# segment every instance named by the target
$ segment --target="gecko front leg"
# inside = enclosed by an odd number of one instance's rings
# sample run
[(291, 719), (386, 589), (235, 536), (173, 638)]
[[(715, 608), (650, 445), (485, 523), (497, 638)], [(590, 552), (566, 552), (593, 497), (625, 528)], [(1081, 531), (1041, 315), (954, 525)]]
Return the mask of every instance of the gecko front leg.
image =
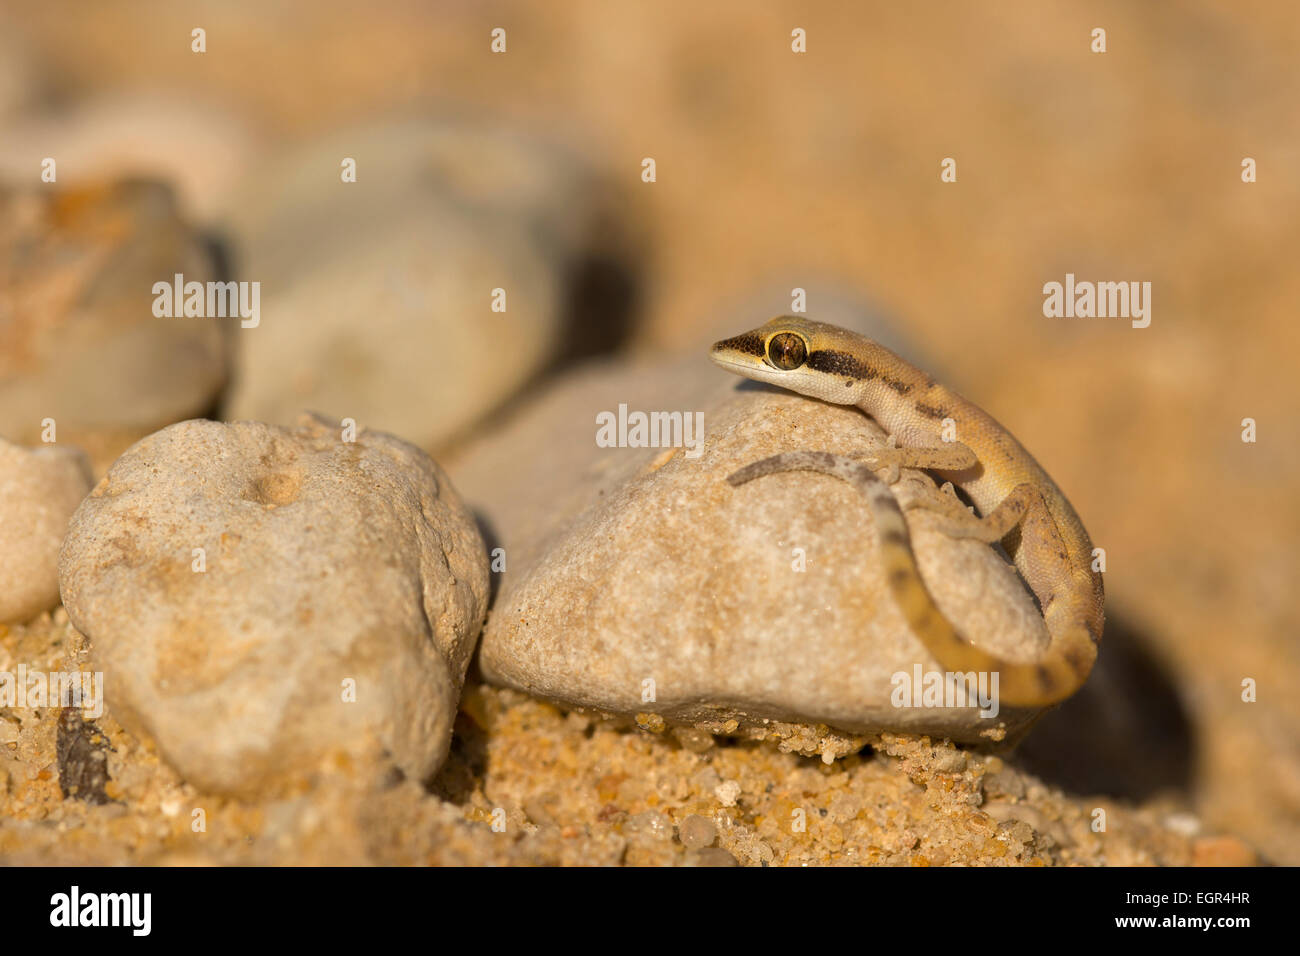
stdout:
[(978, 458), (971, 448), (959, 442), (954, 442), (931, 446), (915, 446), (899, 447), (895, 436), (889, 435), (887, 445), (860, 449), (850, 452), (847, 457), (860, 461), (876, 471), (885, 470), (885, 482), (891, 485), (897, 483), (903, 468), (957, 472), (965, 471), (978, 466)]
[[(1049, 512), (1040, 490), (1031, 484), (1020, 484), (986, 516), (980, 516), (963, 506), (951, 509), (934, 507), (933, 502), (919, 497), (913, 499), (904, 505), (904, 510), (924, 510), (935, 515), (931, 527), (951, 538), (968, 538), (991, 544), (1003, 541), (1011, 532), (1022, 524), (1032, 512), (1049, 519)], [(1052, 540), (1053, 550), (1059, 553), (1064, 547), (1053, 524), (1049, 521), (1040, 528)], [(952, 491), (953, 500), (958, 500)]]
[[(979, 461), (973, 450), (964, 444), (956, 442), (932, 446), (898, 447), (896, 436), (890, 435), (886, 446), (861, 449), (849, 453), (848, 457), (860, 461), (878, 474), (890, 487), (899, 484), (902, 468), (921, 470), (931, 469), (955, 472), (965, 471), (976, 466)], [(951, 482), (947, 482), (941, 490), (943, 496), (937, 499), (928, 488), (898, 497), (904, 512), (920, 509), (951, 520), (944, 526), (963, 531), (953, 537), (977, 537), (969, 529), (967, 522), (975, 520), (966, 506), (956, 495)]]

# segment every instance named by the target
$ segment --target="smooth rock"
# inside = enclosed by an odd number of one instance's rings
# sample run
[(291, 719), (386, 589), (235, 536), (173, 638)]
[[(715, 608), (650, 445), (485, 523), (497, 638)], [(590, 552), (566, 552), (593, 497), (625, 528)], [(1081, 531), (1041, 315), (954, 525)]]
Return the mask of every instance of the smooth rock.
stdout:
[[(839, 480), (815, 474), (779, 474), (733, 489), (724, 478), (739, 467), (784, 450), (809, 449), (846, 453), (885, 438), (861, 412), (720, 376), (702, 353), (675, 364), (662, 359), (649, 366), (601, 365), (562, 381), (449, 466), (485, 521), (490, 546), (504, 546), (507, 569), (480, 647), (480, 665), (487, 679), (571, 706), (636, 717), (643, 727), (651, 713), (720, 733), (777, 736), (791, 749), (833, 755), (826, 726), (857, 735), (887, 730), (977, 742), (997, 741), (1026, 727), (1036, 713), (1004, 708), (991, 720), (972, 707), (893, 707), (893, 675), (943, 670), (911, 633), (887, 588), (869, 512), (857, 492)], [(1010, 656), (1034, 657), (1049, 641), (1040, 613), (1011, 564), (988, 547), (969, 540), (953, 540), (927, 526), (929, 516), (915, 511), (911, 525), (919, 566), (941, 609), (975, 642)], [(679, 449), (597, 448), (596, 415), (622, 404), (631, 411), (703, 411), (707, 440), (694, 460)], [(902, 499), (939, 496), (928, 475), (905, 471), (894, 492)]]
[[(235, 204), (229, 229), (242, 251), (240, 277), (263, 282), (263, 324), (241, 337), (241, 374), (228, 405), (228, 417), (287, 422), (303, 407), (324, 407), (428, 448), (438, 447), (514, 394), (560, 349), (570, 260), (586, 235), (592, 186), (564, 155), (545, 144), (480, 123), (402, 121), (343, 131), (277, 158), (255, 173)], [(356, 160), (356, 182), (341, 182), (343, 160)], [(496, 289), (504, 290), (504, 311), (493, 311)]]
[(87, 188), (0, 189), (0, 432), (17, 441), (39, 442), (53, 419), (58, 440), (94, 447), (101, 434), (125, 434), (132, 441), (164, 425), (205, 412), (226, 380), (230, 335), (239, 319), (155, 317), (153, 283), (172, 280), (176, 272), (200, 283), (215, 278), (205, 245), (178, 215), (172, 191), (162, 183), (125, 181)]
[(191, 421), (169, 427), (139, 442), (117, 461), (74, 516), (60, 559), (61, 592), (72, 623), (91, 640), (111, 712), (132, 732), (153, 737), (166, 760), (195, 785), (218, 792), (249, 793), (313, 768), (332, 755), (386, 752), (406, 776), (425, 781), (444, 759), (464, 673), (486, 609), (488, 574), (482, 539), (447, 477), (423, 452), (389, 435), (363, 430), (349, 443), (332, 421), (305, 415), (294, 430), (259, 423)]
[(89, 461), (80, 450), (50, 444), (30, 449), (0, 439), (0, 623), (22, 622), (59, 604), (58, 565), (59, 550), (72, 515), (93, 484)]
[[(0, 177), (16, 183), (40, 181), (43, 158), (55, 158), (60, 188), (82, 188), (121, 178), (148, 178), (168, 183), (175, 190), (183, 216), (203, 221), (216, 217), (224, 209), (230, 193), (259, 150), (254, 136), (233, 114), (189, 99), (154, 93), (110, 93), (54, 109), (28, 110), (10, 119), (0, 140)], [(0, 66), (0, 83), (3, 87), (3, 70)]]

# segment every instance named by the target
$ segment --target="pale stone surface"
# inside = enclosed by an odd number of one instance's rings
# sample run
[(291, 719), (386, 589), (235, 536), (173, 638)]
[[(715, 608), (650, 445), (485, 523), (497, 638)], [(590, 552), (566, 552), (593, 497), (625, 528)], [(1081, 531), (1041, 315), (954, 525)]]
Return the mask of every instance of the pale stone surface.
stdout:
[[(295, 430), (251, 422), (186, 421), (141, 440), (116, 462), (73, 518), (59, 564), (63, 598), (72, 621), (92, 642), (95, 662), (104, 670), (108, 707), (126, 727), (155, 739), (162, 754), (187, 780), (219, 792), (254, 792), (334, 754), (386, 751), (407, 776), (424, 781), (438, 768), (447, 751), (456, 703), (486, 606), (488, 575), (482, 539), (446, 476), (423, 452), (389, 435), (364, 430), (348, 443), (332, 421), (305, 415)], [(343, 698), (354, 681), (355, 703)]]
[(52, 445), (28, 449), (0, 439), (0, 623), (22, 622), (59, 604), (58, 555), (70, 518), (93, 484), (89, 461), (80, 450)]
[[(228, 405), (228, 417), (287, 422), (303, 407), (325, 407), (428, 448), (436, 448), (502, 402), (542, 368), (559, 346), (566, 295), (564, 267), (586, 225), (590, 186), (565, 157), (543, 143), (474, 123), (405, 121), (348, 130), (280, 156), (255, 174), (232, 207), (230, 230), (242, 251), (240, 275), (263, 282), (263, 324), (241, 336), (241, 373)], [(356, 160), (356, 182), (341, 182), (343, 160)], [(504, 290), (504, 311), (493, 311), (496, 289)]]
[[(484, 518), (490, 543), (504, 546), (508, 567), (481, 643), (480, 663), (487, 679), (563, 703), (637, 717), (637, 724), (653, 732), (665, 717), (725, 732), (770, 731), (798, 750), (828, 752), (823, 730), (797, 734), (782, 724), (827, 725), (852, 734), (887, 729), (985, 742), (1022, 730), (1035, 714), (1003, 709), (995, 719), (981, 719), (974, 708), (893, 707), (891, 675), (942, 669), (913, 636), (887, 590), (869, 512), (857, 492), (839, 480), (814, 474), (783, 474), (733, 489), (724, 478), (743, 465), (781, 451), (806, 449), (847, 453), (883, 436), (862, 413), (727, 378), (702, 356), (648, 367), (604, 366), (570, 378), (537, 398), (528, 409), (449, 466)], [(1048, 640), (1042, 618), (1013, 568), (989, 547), (931, 531), (921, 515), (912, 522), (918, 564), (941, 609), (976, 643), (1015, 657), (1034, 657)], [(694, 460), (670, 449), (597, 448), (595, 415), (621, 404), (633, 410), (703, 411), (708, 434), (703, 454)], [(938, 494), (928, 476), (904, 471), (896, 495)], [(806, 572), (795, 571), (796, 547), (806, 554)], [(652, 679), (656, 700), (642, 696)]]
[[(25, 112), (10, 118), (0, 139), (0, 176), (17, 183), (40, 177), (42, 158), (56, 158), (59, 185), (78, 188), (121, 177), (152, 177), (172, 185), (185, 215), (203, 221), (220, 213), (232, 187), (258, 152), (257, 140), (241, 121), (232, 114), (194, 100), (162, 94), (109, 93), (57, 109)], [(0, 110), (3, 106), (3, 69), (0, 65)]]
[(239, 319), (155, 317), (153, 283), (172, 280), (176, 272), (201, 283), (215, 278), (207, 248), (178, 214), (172, 190), (159, 182), (125, 181), (112, 184), (65, 189), (56, 184), (21, 190), (0, 188), (0, 432), (12, 439), (35, 444), (53, 419), (59, 440), (82, 444), (94, 432), (126, 432), (137, 438), (164, 425), (206, 412), (227, 378), (231, 331)]

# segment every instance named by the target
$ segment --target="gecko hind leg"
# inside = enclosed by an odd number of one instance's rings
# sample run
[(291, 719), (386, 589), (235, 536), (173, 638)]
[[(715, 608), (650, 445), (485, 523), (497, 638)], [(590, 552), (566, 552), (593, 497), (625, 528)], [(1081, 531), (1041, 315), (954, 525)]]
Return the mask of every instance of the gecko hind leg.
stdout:
[(1017, 560), (1017, 565), (1045, 612), (1059, 598), (1070, 591), (1071, 581), (1081, 575), (1068, 564), (1068, 551), (1040, 489), (1032, 484), (1024, 483), (1017, 486), (987, 516), (981, 517), (969, 512), (932, 511), (926, 501), (911, 501), (913, 508), (930, 511), (934, 515), (930, 527), (952, 538), (968, 538), (991, 544), (1002, 542), (1015, 530), (1020, 530), (1022, 545), (1014, 550), (1019, 558), (1025, 535), (1038, 543), (1026, 552), (1023, 561)]
[(1024, 521), (1026, 515), (1037, 506), (1046, 507), (1039, 490), (1027, 483), (1019, 485), (986, 516), (979, 516), (964, 508), (940, 508), (923, 498), (914, 499), (905, 506), (907, 510), (922, 510), (934, 515), (932, 527), (951, 538), (970, 538), (989, 544), (1000, 542)]
[[(937, 507), (931, 502), (924, 499), (915, 499), (905, 504), (905, 510), (923, 510), (932, 515), (930, 527), (952, 538), (968, 538), (991, 544), (1002, 542), (1012, 531), (1032, 525), (1031, 532), (1047, 543), (1040, 553), (1064, 554), (1066, 550), (1040, 489), (1029, 483), (1022, 483), (1014, 488), (988, 515), (981, 517), (964, 508)], [(1035, 585), (1036, 594), (1043, 589)]]
[[(865, 463), (824, 452), (791, 452), (760, 460), (729, 475), (727, 481), (735, 487), (762, 476), (788, 471), (803, 470), (819, 472), (844, 480), (865, 495), (877, 529), (886, 581), (896, 603), (917, 638), (946, 670), (959, 673), (977, 672), (997, 673), (1000, 678), (1000, 699), (1011, 706), (1042, 707), (1059, 702), (1073, 693), (1088, 675), (1096, 656), (1095, 641), (1083, 626), (1068, 620), (1062, 633), (1053, 635), (1053, 645), (1045, 655), (1030, 663), (1011, 662), (975, 646), (964, 638), (936, 605), (917, 566), (904, 516), (889, 487)], [(1006, 511), (1008, 521), (1016, 509), (1009, 506)]]

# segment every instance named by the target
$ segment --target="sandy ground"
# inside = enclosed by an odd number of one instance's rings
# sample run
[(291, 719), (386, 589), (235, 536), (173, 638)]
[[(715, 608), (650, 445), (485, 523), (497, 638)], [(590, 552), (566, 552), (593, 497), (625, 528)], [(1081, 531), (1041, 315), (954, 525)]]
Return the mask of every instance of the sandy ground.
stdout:
[[(464, 695), (451, 758), (430, 789), (374, 766), (341, 757), (258, 802), (242, 802), (202, 793), (179, 779), (148, 745), (126, 735), (109, 715), (80, 728), (54, 707), (0, 718), (0, 796), (7, 812), (0, 822), (0, 859), (12, 864), (201, 864), (791, 865), (1243, 865), (1257, 858), (1238, 838), (1202, 832), (1196, 818), (1174, 800), (1152, 800), (1140, 809), (1108, 797), (1073, 798), (997, 756), (975, 754), (924, 738), (883, 735), (861, 753), (832, 763), (688, 731), (644, 730), (580, 714), (567, 714), (517, 693), (473, 683)], [(0, 654), (51, 670), (86, 668), (89, 647), (61, 612), (3, 635)], [(107, 756), (104, 775), (85, 774), (68, 758), (74, 733)], [(61, 786), (75, 778), (82, 790), (67, 798)]]

